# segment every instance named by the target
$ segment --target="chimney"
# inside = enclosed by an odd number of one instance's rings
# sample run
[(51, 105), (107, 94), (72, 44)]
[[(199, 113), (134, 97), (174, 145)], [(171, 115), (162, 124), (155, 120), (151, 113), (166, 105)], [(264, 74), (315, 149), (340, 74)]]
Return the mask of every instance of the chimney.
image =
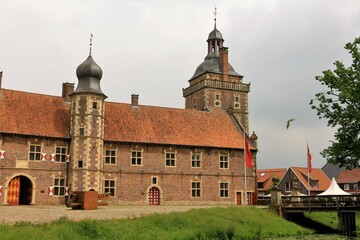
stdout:
[(228, 48), (226, 47), (222, 47), (220, 50), (220, 58), (222, 69), (221, 69), (223, 73), (223, 81), (227, 81), (229, 80), (228, 75)]
[(131, 97), (131, 105), (134, 106), (138, 106), (139, 96), (139, 94), (132, 94)]
[(73, 93), (74, 89), (74, 83), (69, 83), (67, 82), (62, 84), (62, 96), (65, 102), (71, 102), (71, 99), (69, 95), (72, 93)]
[(2, 81), (3, 71), (1, 71), (0, 74), (0, 91), (2, 86)]

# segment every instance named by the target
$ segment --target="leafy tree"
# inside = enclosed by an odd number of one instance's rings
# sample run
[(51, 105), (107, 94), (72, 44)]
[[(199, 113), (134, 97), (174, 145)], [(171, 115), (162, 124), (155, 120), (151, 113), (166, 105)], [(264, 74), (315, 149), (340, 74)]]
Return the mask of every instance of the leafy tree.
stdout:
[(317, 115), (321, 118), (327, 119), (329, 126), (338, 128), (335, 134), (335, 141), (331, 141), (332, 145), (320, 153), (331, 163), (346, 167), (349, 169), (359, 167), (360, 153), (360, 37), (351, 42), (346, 44), (345, 47), (352, 56), (352, 62), (351, 66), (347, 67), (340, 61), (334, 62), (335, 70), (324, 70), (322, 76), (316, 76), (316, 79), (323, 85), (327, 86), (327, 91), (321, 92), (315, 94), (315, 99), (311, 99), (310, 104), (313, 109), (317, 110)]

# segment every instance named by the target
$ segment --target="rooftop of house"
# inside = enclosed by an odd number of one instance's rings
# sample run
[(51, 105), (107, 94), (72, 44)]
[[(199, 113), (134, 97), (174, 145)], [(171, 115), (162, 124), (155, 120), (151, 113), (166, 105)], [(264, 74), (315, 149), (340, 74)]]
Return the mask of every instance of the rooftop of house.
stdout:
[[(105, 141), (137, 143), (145, 143), (208, 147), (212, 147), (234, 149), (242, 149), (244, 146), (244, 140), (242, 135), (228, 113), (221, 109), (217, 108), (209, 108), (209, 111), (203, 111), (188, 109), (181, 109), (149, 106), (110, 102), (105, 102)], [(65, 102), (62, 97), (4, 89), (0, 89), (0, 133), (18, 134), (43, 137), (66, 138), (70, 138), (70, 104)]]
[(360, 182), (360, 169), (356, 168), (358, 169), (346, 170), (344, 170), (340, 172), (339, 176), (336, 179), (337, 183), (342, 183), (340, 184), (349, 183), (356, 183)]
[(273, 177), (277, 177), (280, 181), (284, 175), (285, 174), (287, 169), (285, 168), (276, 168), (274, 169), (258, 169), (257, 172), (257, 182), (259, 183), (263, 183), (263, 187), (262, 188), (258, 188), (259, 191), (266, 191), (270, 189), (272, 185), (272, 179)]
[[(327, 190), (330, 185), (331, 181), (327, 176), (321, 169), (317, 168), (312, 168), (312, 170), (309, 175), (309, 179), (312, 180), (318, 181), (318, 184), (317, 189), (310, 185), (310, 191), (323, 191)], [(303, 185), (304, 187), (308, 188), (308, 175), (307, 168), (299, 167), (290, 167), (289, 171), (290, 170), (293, 171), (299, 180)]]

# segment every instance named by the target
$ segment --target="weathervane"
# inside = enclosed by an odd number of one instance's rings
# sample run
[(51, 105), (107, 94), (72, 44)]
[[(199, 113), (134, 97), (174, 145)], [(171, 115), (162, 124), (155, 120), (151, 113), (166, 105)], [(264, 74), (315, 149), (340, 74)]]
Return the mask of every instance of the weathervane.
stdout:
[(215, 4), (215, 9), (213, 13), (214, 13), (214, 17), (215, 29), (216, 27), (216, 21), (217, 9)]
[(90, 54), (91, 56), (92, 48), (92, 41), (93, 35), (91, 32), (90, 41)]

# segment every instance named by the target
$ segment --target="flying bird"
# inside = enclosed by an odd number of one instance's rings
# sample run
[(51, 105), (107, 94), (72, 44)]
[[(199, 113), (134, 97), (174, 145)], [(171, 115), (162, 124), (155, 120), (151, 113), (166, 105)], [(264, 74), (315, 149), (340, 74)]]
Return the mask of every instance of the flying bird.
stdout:
[(287, 122), (286, 128), (287, 130), (290, 126), (291, 122), (295, 120), (294, 117), (293, 119), (289, 119)]

